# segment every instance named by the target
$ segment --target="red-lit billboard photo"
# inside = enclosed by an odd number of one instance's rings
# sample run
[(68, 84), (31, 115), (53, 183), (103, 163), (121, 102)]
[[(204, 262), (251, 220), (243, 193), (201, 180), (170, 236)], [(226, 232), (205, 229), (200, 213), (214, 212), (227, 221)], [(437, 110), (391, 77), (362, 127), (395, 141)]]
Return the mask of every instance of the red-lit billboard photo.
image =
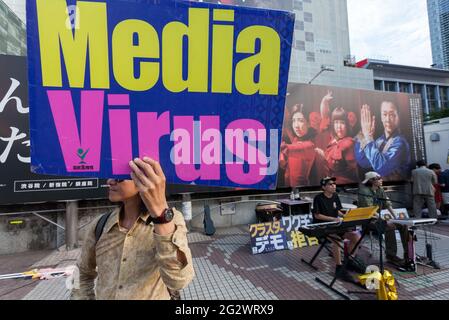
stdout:
[(421, 96), (416, 95), (309, 85), (296, 84), (289, 86), (282, 137), (279, 170), (278, 187), (318, 186), (321, 178), (325, 176), (335, 176), (338, 184), (348, 184), (360, 182), (367, 171), (377, 171), (385, 181), (404, 181), (408, 179), (415, 161), (424, 157), (424, 142), (423, 138)]

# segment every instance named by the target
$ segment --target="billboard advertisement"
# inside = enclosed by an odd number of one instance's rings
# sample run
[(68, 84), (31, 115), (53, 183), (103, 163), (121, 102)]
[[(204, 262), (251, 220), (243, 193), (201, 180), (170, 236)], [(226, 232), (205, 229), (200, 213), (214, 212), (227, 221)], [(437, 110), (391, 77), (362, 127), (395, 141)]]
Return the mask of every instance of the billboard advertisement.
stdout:
[(376, 171), (387, 181), (403, 181), (408, 179), (416, 161), (423, 158), (425, 154), (423, 136), (421, 99), (419, 95), (362, 90), (298, 84), (291, 84), (288, 89), (280, 156), (279, 187), (318, 186), (321, 178), (325, 176), (335, 176), (338, 184), (360, 183), (365, 172)]
[(288, 12), (185, 1), (89, 1), (33, 0), (27, 2), (28, 61), (30, 90), (31, 157), (33, 173), (71, 176), (127, 179), (130, 173), (129, 161), (136, 157), (148, 156), (160, 162), (169, 183), (174, 184), (270, 189), (276, 189), (279, 150), (288, 76), (294, 20), (294, 14)]
[(0, 55), (0, 179), (0, 204), (7, 204), (48, 201), (105, 198), (107, 190), (103, 187), (104, 181), (97, 178), (72, 178), (33, 174), (30, 170), (30, 137), (27, 75), (26, 70), (26, 57)]

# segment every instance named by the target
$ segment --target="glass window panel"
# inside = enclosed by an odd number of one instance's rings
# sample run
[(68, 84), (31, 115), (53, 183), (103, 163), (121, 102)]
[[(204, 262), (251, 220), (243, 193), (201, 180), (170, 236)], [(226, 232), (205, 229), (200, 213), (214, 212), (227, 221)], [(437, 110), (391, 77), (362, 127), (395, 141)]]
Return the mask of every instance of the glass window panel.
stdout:
[(402, 92), (406, 93), (410, 93), (410, 87), (409, 83), (400, 83), (399, 86), (399, 91)]
[(314, 42), (314, 34), (310, 32), (305, 32), (305, 40), (310, 42)]
[(396, 92), (396, 84), (395, 82), (385, 81), (385, 91)]

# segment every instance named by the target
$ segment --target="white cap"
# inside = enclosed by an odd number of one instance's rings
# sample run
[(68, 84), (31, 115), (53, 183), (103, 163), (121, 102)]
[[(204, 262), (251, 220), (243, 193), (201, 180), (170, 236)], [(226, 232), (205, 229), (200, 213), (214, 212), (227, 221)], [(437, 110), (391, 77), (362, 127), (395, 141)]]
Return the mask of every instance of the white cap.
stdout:
[(381, 177), (377, 172), (371, 171), (366, 173), (365, 174), (365, 180), (362, 181), (363, 184), (366, 184), (370, 179), (377, 178), (381, 178)]

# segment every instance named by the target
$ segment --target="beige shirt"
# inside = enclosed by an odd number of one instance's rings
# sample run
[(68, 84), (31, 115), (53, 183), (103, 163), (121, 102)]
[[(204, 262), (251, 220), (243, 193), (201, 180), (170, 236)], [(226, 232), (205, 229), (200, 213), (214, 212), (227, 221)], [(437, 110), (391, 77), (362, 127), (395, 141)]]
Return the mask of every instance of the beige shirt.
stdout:
[[(179, 211), (175, 210), (174, 221), (176, 228), (175, 232), (170, 235), (162, 236), (155, 233), (153, 224), (145, 225), (148, 214), (142, 214), (129, 231), (119, 226), (120, 207), (112, 213), (107, 222), (98, 242), (95, 246), (95, 228), (99, 219), (95, 219), (87, 232), (78, 266), (80, 273), (80, 288), (72, 292), (72, 299), (92, 299), (103, 300), (108, 299), (128, 300), (171, 299), (167, 287), (173, 290), (179, 290), (187, 286), (194, 276), (194, 272), (191, 253), (188, 244), (186, 235), (187, 231), (183, 217)], [(185, 255), (185, 264), (181, 263), (178, 259), (178, 250)], [(96, 285), (93, 284), (96, 278)]]
[(434, 196), (435, 192), (433, 185), (438, 183), (437, 176), (434, 171), (429, 169), (425, 167), (422, 167), (412, 170), (412, 176), (411, 180), (413, 183), (413, 195), (423, 195)]

